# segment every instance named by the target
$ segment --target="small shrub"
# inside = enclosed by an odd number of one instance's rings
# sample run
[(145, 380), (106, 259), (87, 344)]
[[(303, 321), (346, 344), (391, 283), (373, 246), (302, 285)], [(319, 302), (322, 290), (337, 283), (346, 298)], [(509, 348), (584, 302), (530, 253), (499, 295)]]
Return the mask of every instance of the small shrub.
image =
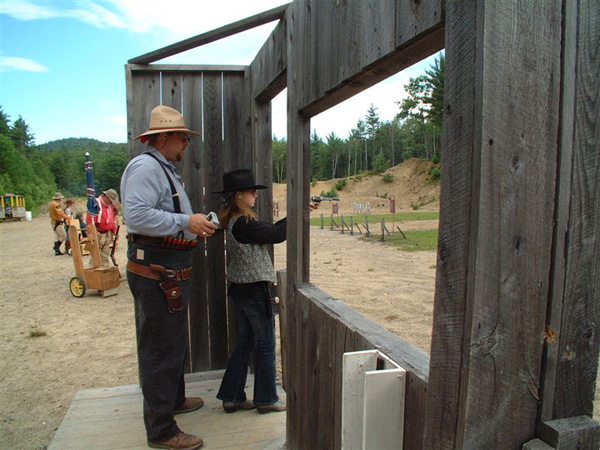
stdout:
[(331, 190), (327, 192), (321, 191), (321, 194), (319, 194), (323, 197), (329, 197), (334, 198), (332, 197), (337, 197), (338, 194), (336, 188), (334, 187), (333, 186)]
[(314, 187), (316, 186), (317, 182), (316, 178), (315, 180), (314, 178), (311, 183), (311, 186)]
[(441, 171), (440, 167), (436, 166), (431, 168), (429, 173), (430, 177), (429, 176), (430, 181), (435, 182), (437, 182), (441, 177)]
[(411, 202), (411, 206), (413, 210), (417, 210), (419, 209), (421, 205), (418, 203)]
[(387, 172), (383, 174), (382, 179), (384, 182), (389, 183), (393, 182), (394, 181), (394, 177), (391, 173)]
[(339, 180), (335, 185), (335, 189), (338, 191), (341, 191), (346, 186), (347, 180), (345, 179), (341, 179), (343, 180)]
[(33, 328), (30, 332), (29, 337), (31, 338), (42, 337), (47, 335), (46, 332), (43, 331), (36, 328)]
[(440, 161), (440, 155), (436, 154), (435, 154), (432, 159), (432, 162), (436, 164), (438, 164)]

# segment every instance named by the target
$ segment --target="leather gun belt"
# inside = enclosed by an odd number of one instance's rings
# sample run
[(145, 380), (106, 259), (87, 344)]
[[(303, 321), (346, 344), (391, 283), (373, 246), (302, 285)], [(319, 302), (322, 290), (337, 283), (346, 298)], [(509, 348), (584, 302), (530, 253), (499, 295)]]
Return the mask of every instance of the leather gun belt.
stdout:
[(188, 267), (176, 270), (167, 269), (163, 266), (157, 265), (153, 265), (147, 266), (136, 263), (128, 259), (126, 270), (143, 277), (161, 281), (163, 272), (174, 275), (178, 281), (186, 280), (190, 278), (192, 273), (192, 267)]

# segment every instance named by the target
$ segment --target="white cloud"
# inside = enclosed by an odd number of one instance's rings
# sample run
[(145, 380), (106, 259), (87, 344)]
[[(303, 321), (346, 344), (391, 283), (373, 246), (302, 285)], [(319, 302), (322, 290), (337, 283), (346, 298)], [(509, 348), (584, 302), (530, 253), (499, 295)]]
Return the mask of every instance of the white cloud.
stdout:
[(170, 38), (177, 37), (182, 39), (200, 34), (287, 3), (289, 0), (231, 0), (217, 2), (210, 0), (191, 1), (187, 0), (171, 0), (167, 3), (162, 0), (116, 0), (94, 1), (84, 0), (76, 2), (58, 2), (49, 1), (42, 4), (27, 0), (3, 0), (0, 4), (0, 14), (7, 14), (18, 20), (37, 20), (64, 17), (76, 19), (100, 28), (116, 28), (127, 29), (134, 32), (144, 32), (155, 31), (169, 34)]
[(0, 14), (7, 14), (19, 20), (32, 20), (47, 19), (57, 17), (57, 14), (49, 8), (32, 2), (26, 1), (5, 0), (0, 3)]
[(40, 72), (46, 72), (48, 69), (44, 66), (30, 59), (18, 57), (6, 57), (2, 56), (0, 59), (0, 72), (15, 71)]

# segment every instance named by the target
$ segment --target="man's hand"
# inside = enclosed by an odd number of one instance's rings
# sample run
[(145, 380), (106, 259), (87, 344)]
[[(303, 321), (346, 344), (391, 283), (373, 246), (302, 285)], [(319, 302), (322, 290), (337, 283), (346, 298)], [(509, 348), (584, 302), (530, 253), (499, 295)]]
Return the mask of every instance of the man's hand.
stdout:
[(218, 227), (208, 220), (205, 215), (201, 214), (192, 214), (190, 218), (189, 224), (187, 230), (202, 237), (207, 237), (212, 236), (217, 228)]

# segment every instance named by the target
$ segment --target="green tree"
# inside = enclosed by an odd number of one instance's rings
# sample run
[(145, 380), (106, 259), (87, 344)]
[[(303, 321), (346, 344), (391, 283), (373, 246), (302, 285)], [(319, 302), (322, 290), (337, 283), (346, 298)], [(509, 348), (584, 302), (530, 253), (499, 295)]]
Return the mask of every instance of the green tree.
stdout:
[(10, 124), (9, 116), (3, 112), (1, 106), (0, 109), (0, 135), (3, 135), (8, 136), (10, 133), (10, 129), (9, 122)]
[(286, 139), (278, 140), (275, 136), (273, 139), (272, 151), (273, 167), (273, 178), (276, 182), (281, 183), (286, 180), (287, 164), (287, 143)]
[(16, 149), (23, 151), (34, 144), (34, 134), (30, 132), (29, 126), (20, 115), (19, 117), (12, 125), (10, 129), (10, 136), (14, 144)]
[(443, 113), (443, 94), (445, 58), (442, 52), (435, 60), (433, 64), (425, 74), (409, 80), (409, 84), (404, 86), (409, 96), (397, 103), (401, 107), (397, 117), (402, 120), (413, 119), (420, 123), (425, 151), (425, 157), (430, 158), (439, 153), (441, 144), (440, 140), (442, 131)]

